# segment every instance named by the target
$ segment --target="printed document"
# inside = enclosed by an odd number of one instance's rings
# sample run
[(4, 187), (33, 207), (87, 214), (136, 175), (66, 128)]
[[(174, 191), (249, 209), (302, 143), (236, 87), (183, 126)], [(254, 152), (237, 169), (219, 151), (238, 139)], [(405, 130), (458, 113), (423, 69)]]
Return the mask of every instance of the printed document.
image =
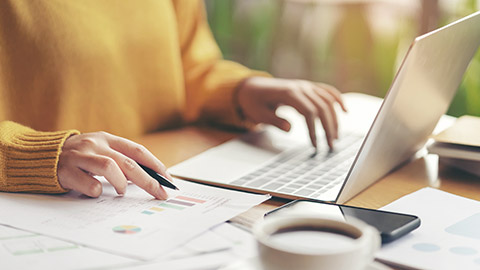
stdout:
[(416, 215), (421, 218), (421, 226), (417, 229), (403, 237), (391, 243), (384, 245), (376, 257), (382, 261), (417, 269), (480, 269), (480, 202), (455, 195), (432, 188), (425, 188), (405, 196), (381, 209), (383, 210), (401, 212)]
[(210, 228), (231, 218), (268, 199), (269, 195), (259, 195), (211, 187), (180, 180), (175, 182), (181, 191), (169, 191), (170, 198), (165, 201), (156, 200), (144, 191), (133, 184), (129, 184), (125, 197), (118, 196), (112, 187), (104, 182), (104, 192), (100, 198), (89, 198), (74, 192), (63, 195), (44, 195), (0, 193), (0, 202), (0, 223), (33, 232), (83, 245), (130, 258), (147, 260), (168, 255), (172, 250), (204, 232)]
[(180, 270), (215, 269), (240, 259), (245, 259), (256, 256), (256, 247), (254, 238), (251, 234), (228, 223), (225, 222), (216, 226), (173, 251), (168, 257), (150, 261), (140, 261), (103, 252), (73, 243), (5, 226), (0, 225), (0, 255), (2, 269), (29, 269), (33, 265), (38, 269), (87, 270), (112, 269), (133, 269), (137, 270), (150, 269), (173, 269)]

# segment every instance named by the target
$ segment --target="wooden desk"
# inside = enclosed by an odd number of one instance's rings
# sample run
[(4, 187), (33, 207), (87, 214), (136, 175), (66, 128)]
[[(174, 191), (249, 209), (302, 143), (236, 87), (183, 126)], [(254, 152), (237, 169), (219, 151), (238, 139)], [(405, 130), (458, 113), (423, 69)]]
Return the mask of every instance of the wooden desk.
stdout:
[[(377, 209), (405, 195), (427, 186), (434, 187), (455, 194), (480, 201), (480, 179), (474, 176), (455, 169), (444, 166), (438, 162), (438, 157), (434, 155), (426, 155), (406, 164), (388, 175), (350, 200), (347, 204), (357, 206)], [(168, 167), (187, 159), (237, 136), (239, 134), (203, 127), (186, 127), (181, 129), (161, 132), (144, 136), (136, 141), (144, 145)], [(249, 227), (253, 221), (262, 217), (265, 212), (287, 202), (280, 199), (272, 199), (233, 219), (233, 221)]]

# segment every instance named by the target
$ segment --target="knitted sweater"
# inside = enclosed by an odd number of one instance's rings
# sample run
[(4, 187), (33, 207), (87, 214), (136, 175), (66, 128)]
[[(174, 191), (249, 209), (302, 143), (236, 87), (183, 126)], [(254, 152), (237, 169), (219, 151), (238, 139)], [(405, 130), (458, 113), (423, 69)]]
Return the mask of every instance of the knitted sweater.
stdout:
[(58, 183), (56, 172), (57, 163), (64, 141), (73, 134), (103, 130), (122, 137), (133, 138), (145, 133), (202, 119), (225, 124), (242, 125), (233, 102), (234, 91), (239, 82), (248, 77), (262, 74), (250, 70), (238, 64), (224, 60), (212, 36), (205, 18), (203, 0), (126, 0), (122, 1), (98, 0), (69, 1), (63, 0), (33, 1), (29, 0), (0, 0), (0, 191), (58, 193), (66, 191)]

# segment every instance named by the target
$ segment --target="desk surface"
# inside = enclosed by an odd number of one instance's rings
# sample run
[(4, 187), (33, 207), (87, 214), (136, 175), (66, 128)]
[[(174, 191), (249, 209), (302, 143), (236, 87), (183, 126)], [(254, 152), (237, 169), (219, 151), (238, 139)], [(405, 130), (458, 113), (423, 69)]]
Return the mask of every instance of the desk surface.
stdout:
[[(377, 209), (405, 195), (427, 186), (436, 188), (472, 199), (480, 200), (480, 179), (474, 176), (456, 169), (442, 165), (437, 156), (433, 155), (428, 155), (415, 159), (402, 166), (368, 188), (346, 203), (357, 206)], [(212, 147), (220, 144), (239, 135), (235, 133), (202, 127), (185, 127), (180, 129), (161, 132), (147, 135), (135, 140), (145, 146), (168, 167), (194, 156)], [(277, 199), (272, 199), (232, 220), (247, 226), (260, 217), (267, 211), (285, 203), (285, 200)]]

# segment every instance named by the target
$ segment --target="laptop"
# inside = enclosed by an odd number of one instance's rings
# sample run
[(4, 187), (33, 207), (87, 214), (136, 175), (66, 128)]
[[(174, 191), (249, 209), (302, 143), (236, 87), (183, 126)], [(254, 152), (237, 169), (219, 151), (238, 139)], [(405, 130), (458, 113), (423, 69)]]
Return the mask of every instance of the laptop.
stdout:
[[(266, 126), (219, 145), (168, 169), (176, 177), (224, 187), (262, 193), (269, 193), (274, 196), (292, 199), (302, 198), (341, 203), (345, 202), (408, 160), (423, 147), (440, 119), (446, 112), (462, 79), (464, 73), (480, 44), (480, 12), (476, 12), (451, 24), (415, 38), (407, 53), (384, 100), (367, 95), (354, 93), (343, 94), (349, 113), (339, 112), (339, 139), (335, 143), (334, 150), (330, 151), (325, 143), (319, 146), (319, 152), (315, 153), (308, 139), (308, 132), (303, 118), (291, 108), (282, 107), (276, 112), (286, 118), (292, 123), (292, 130), (287, 133), (270, 126)], [(323, 131), (318, 130), (318, 141), (325, 141)]]

